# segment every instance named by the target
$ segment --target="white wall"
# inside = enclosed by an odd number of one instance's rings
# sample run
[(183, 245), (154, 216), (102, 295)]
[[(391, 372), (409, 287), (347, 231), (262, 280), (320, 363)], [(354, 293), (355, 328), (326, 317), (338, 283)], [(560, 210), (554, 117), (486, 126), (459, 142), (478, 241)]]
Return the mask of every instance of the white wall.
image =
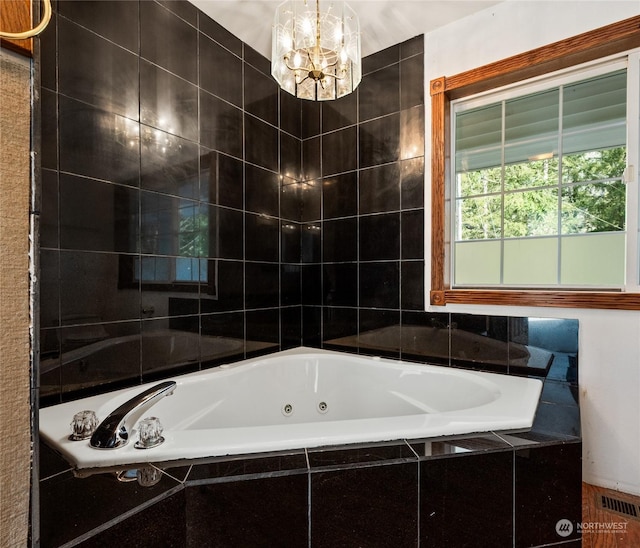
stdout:
[[(640, 495), (640, 312), (539, 308), (464, 306), (448, 306), (449, 310), (484, 314), (576, 318), (580, 321), (579, 358), (579, 372), (583, 441), (583, 479), (590, 483)], [(428, 105), (428, 82), (434, 78), (451, 75), (640, 14), (640, 2), (636, 0), (619, 1), (611, 0), (509, 0), (425, 35), (425, 74)], [(427, 242), (426, 257), (430, 257), (429, 241), (430, 173), (426, 168), (426, 222)], [(430, 111), (426, 108), (426, 166), (430, 156)], [(427, 260), (427, 295), (430, 268)]]

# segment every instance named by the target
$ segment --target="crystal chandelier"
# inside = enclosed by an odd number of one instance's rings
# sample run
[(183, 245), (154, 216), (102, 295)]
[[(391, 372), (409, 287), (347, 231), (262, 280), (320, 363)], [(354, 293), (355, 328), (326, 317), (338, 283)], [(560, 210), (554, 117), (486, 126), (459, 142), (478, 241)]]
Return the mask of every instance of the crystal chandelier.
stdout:
[(354, 11), (344, 2), (327, 0), (323, 11), (321, 11), (320, 0), (288, 0), (279, 5), (274, 18), (272, 41), (272, 75), (284, 90), (299, 98), (318, 101), (337, 99), (354, 91), (360, 82), (362, 75), (359, 21)]

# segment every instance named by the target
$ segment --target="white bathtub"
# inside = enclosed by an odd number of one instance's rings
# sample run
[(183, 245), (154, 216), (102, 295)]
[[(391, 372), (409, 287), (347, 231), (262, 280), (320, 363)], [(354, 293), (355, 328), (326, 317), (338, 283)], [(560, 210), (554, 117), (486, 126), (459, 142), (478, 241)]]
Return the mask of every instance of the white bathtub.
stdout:
[(126, 446), (111, 450), (91, 448), (88, 441), (69, 441), (70, 421), (75, 413), (86, 409), (95, 410), (100, 421), (120, 405), (154, 383), (45, 408), (40, 411), (40, 432), (44, 440), (66, 457), (76, 469), (121, 466), (131, 464), (315, 447), (329, 445), (419, 438), (503, 430), (525, 430), (532, 426), (542, 386), (540, 380), (403, 362), (302, 347), (174, 378), (177, 384), (174, 394), (159, 401), (144, 416), (158, 416), (164, 425), (164, 444), (151, 449), (142, 450), (134, 448), (135, 430)]

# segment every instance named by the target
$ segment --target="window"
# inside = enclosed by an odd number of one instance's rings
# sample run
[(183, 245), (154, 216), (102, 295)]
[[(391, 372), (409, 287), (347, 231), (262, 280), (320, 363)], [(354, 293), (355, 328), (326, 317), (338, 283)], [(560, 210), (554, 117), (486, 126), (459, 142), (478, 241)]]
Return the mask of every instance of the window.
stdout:
[[(638, 281), (638, 179), (640, 80), (639, 53), (632, 51), (640, 46), (639, 16), (451, 77), (441, 77), (431, 82), (432, 121), (431, 305), (452, 303), (640, 309), (640, 285)], [(612, 60), (623, 64), (603, 66)], [(550, 73), (562, 78), (550, 81)]]
[(625, 285), (625, 234), (626, 187), (623, 177), (626, 165), (626, 114), (627, 88), (626, 67), (613, 71), (614, 65), (591, 70), (596, 74), (584, 79), (584, 71), (562, 77), (560, 83), (541, 82), (476, 99), (466, 99), (452, 103), (453, 210), (451, 214), (454, 242), (451, 249), (453, 287), (519, 287), (620, 288)]

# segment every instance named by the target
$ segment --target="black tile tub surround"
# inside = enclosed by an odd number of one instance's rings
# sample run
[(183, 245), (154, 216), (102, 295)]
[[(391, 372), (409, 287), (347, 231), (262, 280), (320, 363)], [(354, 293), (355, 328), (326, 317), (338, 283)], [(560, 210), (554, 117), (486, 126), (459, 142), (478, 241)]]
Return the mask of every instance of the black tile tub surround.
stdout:
[[(389, 546), (499, 546), (534, 547), (562, 542), (554, 527), (561, 518), (578, 523), (581, 511), (580, 442), (549, 437), (543, 442), (489, 433), (474, 435), (317, 448), (260, 455), (244, 455), (177, 462), (161, 470), (160, 482), (152, 487), (142, 487), (136, 482), (118, 483), (111, 474), (98, 474), (83, 478), (73, 476), (61, 458), (44, 446), (41, 451), (43, 527), (42, 545), (56, 547), (66, 542), (97, 547), (113, 539), (139, 546), (156, 546), (161, 534), (166, 534), (166, 546), (331, 546), (361, 546), (385, 548)], [(92, 495), (97, 486), (102, 490), (100, 498)]]

